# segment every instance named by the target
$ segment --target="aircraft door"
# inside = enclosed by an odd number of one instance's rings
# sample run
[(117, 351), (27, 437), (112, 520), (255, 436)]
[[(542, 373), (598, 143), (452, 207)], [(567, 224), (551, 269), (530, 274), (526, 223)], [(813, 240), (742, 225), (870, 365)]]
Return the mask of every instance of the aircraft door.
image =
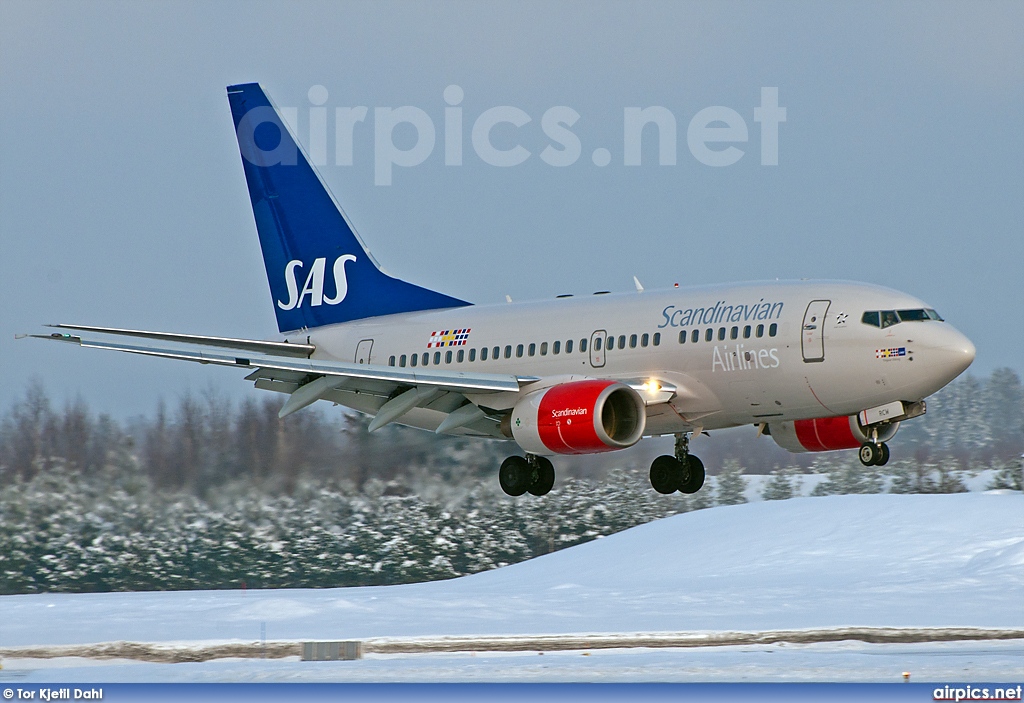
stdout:
[(590, 340), (590, 362), (593, 367), (598, 368), (605, 366), (605, 347), (607, 334), (605, 330), (598, 330), (593, 333)]
[(805, 312), (802, 327), (801, 348), (804, 361), (809, 363), (814, 362), (821, 362), (825, 359), (823, 334), (826, 315), (831, 303), (829, 300), (816, 300), (810, 302)]
[(371, 359), (371, 353), (373, 341), (371, 338), (359, 341), (355, 354), (354, 362), (358, 364), (369, 364)]

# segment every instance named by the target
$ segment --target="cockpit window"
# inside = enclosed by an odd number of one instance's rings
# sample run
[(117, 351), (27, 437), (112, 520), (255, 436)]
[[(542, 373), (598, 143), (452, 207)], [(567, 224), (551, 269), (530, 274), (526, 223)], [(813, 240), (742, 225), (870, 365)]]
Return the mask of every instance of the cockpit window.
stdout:
[(909, 309), (901, 310), (866, 311), (862, 317), (862, 323), (884, 329), (902, 322), (934, 320), (943, 321), (942, 317), (933, 309)]
[(921, 321), (930, 319), (927, 313), (924, 309), (918, 309), (914, 310), (899, 310), (898, 313), (900, 321)]

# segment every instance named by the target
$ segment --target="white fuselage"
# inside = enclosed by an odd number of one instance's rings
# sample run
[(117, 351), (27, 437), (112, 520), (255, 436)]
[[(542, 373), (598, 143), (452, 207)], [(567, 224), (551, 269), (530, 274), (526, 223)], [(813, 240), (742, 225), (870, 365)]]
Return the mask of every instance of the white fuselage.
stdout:
[[(377, 317), (298, 333), (317, 346), (313, 358), (382, 365), (426, 366), (448, 370), (536, 377), (539, 388), (573, 377), (649, 380), (676, 390), (670, 402), (649, 407), (646, 435), (670, 434), (698, 427), (713, 429), (748, 424), (854, 414), (895, 400), (918, 401), (937, 391), (967, 368), (975, 356), (972, 342), (946, 322), (930, 319), (902, 322), (884, 328), (861, 322), (864, 311), (925, 309), (923, 301), (891, 289), (859, 283), (825, 281), (747, 283), (565, 298), (548, 301), (476, 306)], [(451, 409), (415, 408), (401, 423), (433, 430)], [(385, 400), (366, 393), (341, 394), (333, 399), (365, 412), (375, 412)], [(483, 406), (504, 410), (514, 405), (517, 394), (498, 394), (470, 398)]]

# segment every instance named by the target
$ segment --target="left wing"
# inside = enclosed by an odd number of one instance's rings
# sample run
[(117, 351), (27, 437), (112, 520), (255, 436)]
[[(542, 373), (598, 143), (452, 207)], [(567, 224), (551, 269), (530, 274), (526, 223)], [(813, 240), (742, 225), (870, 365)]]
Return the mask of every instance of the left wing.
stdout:
[(65, 342), (88, 348), (112, 350), (148, 356), (247, 369), (252, 371), (246, 378), (255, 382), (257, 388), (287, 393), (289, 397), (279, 414), (283, 417), (324, 398), (375, 415), (371, 430), (395, 421), (415, 409), (424, 408), (437, 411), (439, 432), (450, 432), (464, 428), (472, 433), (499, 436), (498, 417), (489, 417), (485, 411), (459, 410), (469, 403), (466, 395), (519, 392), (521, 386), (538, 379), (504, 374), (470, 373), (440, 369), (419, 369), (350, 363), (309, 358), (315, 350), (315, 345), (286, 342), (272, 342), (74, 325), (54, 325), (59, 329), (89, 330), (104, 334), (174, 342), (176, 346), (140, 345), (86, 338), (66, 332), (47, 335), (22, 335), (40, 339)]

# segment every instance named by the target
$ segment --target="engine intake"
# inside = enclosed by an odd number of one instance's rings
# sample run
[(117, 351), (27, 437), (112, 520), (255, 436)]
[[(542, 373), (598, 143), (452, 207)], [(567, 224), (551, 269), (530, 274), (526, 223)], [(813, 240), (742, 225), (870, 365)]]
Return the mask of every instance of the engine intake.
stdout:
[[(854, 415), (771, 423), (767, 431), (778, 445), (792, 452), (815, 452), (857, 448), (866, 442), (872, 441), (867, 428), (862, 427), (858, 421), (858, 416)], [(899, 422), (888, 422), (873, 426), (878, 431), (877, 442), (889, 441), (897, 432)]]
[(515, 406), (510, 417), (510, 431), (517, 443), (528, 452), (536, 454), (586, 454), (627, 448), (637, 443), (642, 436), (646, 421), (645, 403), (636, 391), (619, 382), (606, 380), (585, 380), (560, 384), (525, 395)]

